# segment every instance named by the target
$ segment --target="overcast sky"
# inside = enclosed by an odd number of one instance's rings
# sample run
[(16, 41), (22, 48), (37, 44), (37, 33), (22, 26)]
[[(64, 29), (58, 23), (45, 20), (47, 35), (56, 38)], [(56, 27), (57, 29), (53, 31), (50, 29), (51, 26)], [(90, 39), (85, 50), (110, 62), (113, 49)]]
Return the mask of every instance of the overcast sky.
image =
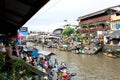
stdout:
[(29, 31), (33, 30), (34, 31), (50, 31), (50, 32), (59, 26), (65, 23), (64, 20), (67, 20), (68, 23), (74, 24), (78, 24), (76, 20), (78, 19), (78, 17), (91, 13), (96, 11), (101, 10), (105, 8), (111, 7), (113, 6), (120, 5), (120, 0), (51, 0), (37, 12), (25, 25), (22, 26), (24, 27), (28, 27)]

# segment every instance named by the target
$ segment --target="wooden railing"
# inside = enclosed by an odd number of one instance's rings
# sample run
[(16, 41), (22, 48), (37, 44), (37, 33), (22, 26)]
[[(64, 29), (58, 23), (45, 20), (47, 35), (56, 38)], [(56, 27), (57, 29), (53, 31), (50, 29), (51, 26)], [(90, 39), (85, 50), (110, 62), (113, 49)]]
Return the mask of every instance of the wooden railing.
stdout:
[(104, 16), (91, 19), (85, 20), (86, 21), (81, 21), (80, 24), (86, 24), (95, 23), (103, 21), (105, 21), (109, 20), (110, 16), (111, 15), (108, 15)]

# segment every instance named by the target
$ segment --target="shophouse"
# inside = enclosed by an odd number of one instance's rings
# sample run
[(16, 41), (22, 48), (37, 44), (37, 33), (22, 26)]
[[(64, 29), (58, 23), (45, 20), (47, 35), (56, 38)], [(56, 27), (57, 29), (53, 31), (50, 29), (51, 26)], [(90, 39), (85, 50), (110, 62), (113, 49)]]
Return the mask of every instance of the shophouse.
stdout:
[(90, 33), (98, 31), (102, 31), (111, 30), (114, 28), (115, 28), (115, 25), (118, 29), (119, 21), (119, 19), (120, 15), (119, 17), (120, 11), (119, 13), (120, 9), (120, 5), (112, 7), (110, 7), (93, 13), (92, 13), (79, 17), (78, 16), (79, 24), (82, 29), (77, 30), (82, 33), (85, 33), (89, 31)]
[(116, 5), (118, 6), (113, 6), (99, 11), (95, 12), (82, 16), (78, 17), (80, 29), (79, 29), (76, 31), (82, 34), (92, 34), (96, 36), (104, 38), (104, 36), (108, 36), (111, 37), (108, 35), (111, 30), (114, 31), (115, 31), (120, 29), (120, 5)]

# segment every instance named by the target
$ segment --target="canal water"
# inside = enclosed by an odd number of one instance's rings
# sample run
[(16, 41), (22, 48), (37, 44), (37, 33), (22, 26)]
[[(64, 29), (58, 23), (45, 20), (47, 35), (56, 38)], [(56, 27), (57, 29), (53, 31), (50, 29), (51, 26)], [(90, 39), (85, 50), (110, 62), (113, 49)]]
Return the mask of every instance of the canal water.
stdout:
[(61, 51), (57, 49), (53, 48), (43, 48), (39, 46), (35, 46), (40, 50), (42, 50), (51, 51), (55, 53), (59, 63), (64, 62), (65, 62), (68, 67), (70, 73), (77, 73), (77, 75), (71, 78), (73, 79), (70, 80), (120, 80), (120, 58), (112, 58), (105, 56), (101, 54), (89, 55), (81, 54), (77, 54), (70, 52), (65, 51)]

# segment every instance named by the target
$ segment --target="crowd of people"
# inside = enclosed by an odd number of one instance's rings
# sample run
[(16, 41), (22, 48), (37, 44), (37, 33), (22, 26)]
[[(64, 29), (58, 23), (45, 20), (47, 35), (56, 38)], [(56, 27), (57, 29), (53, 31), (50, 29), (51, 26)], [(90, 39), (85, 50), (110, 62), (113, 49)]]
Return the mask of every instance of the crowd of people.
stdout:
[[(8, 44), (6, 44), (2, 46), (2, 50), (1, 50), (3, 54), (6, 54), (6, 56), (12, 56), (12, 55), (22, 59), (23, 60), (31, 65), (35, 68), (47, 74), (44, 78), (47, 80), (49, 77), (49, 80), (51, 79), (52, 80), (60, 80), (64, 78), (64, 80), (69, 80), (67, 79), (68, 77), (67, 73), (66, 69), (67, 69), (66, 65), (62, 63), (62, 64), (59, 65), (57, 60), (56, 55), (51, 56), (47, 56), (41, 55), (38, 53), (38, 49), (36, 49), (36, 48), (32, 46), (28, 47), (19, 46), (16, 44), (15, 44), (12, 46)], [(37, 75), (40, 76), (40, 75), (41, 74)], [(41, 75), (42, 77), (42, 74)]]

